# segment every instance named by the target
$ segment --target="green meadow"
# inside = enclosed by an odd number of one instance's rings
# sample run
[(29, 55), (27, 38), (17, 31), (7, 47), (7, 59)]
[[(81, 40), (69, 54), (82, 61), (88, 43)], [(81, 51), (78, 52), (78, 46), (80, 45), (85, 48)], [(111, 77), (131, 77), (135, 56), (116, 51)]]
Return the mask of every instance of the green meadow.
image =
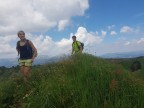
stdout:
[[(43, 65), (34, 66), (32, 69), (30, 78), (28, 83), (26, 85), (23, 81), (22, 75), (20, 73), (18, 67), (14, 67), (9, 69), (2, 67), (0, 69), (0, 108), (144, 108), (144, 67), (142, 63), (142, 69), (135, 72), (131, 72), (130, 66), (134, 60), (130, 59), (111, 60), (107, 60), (90, 55), (86, 54), (78, 55), (73, 56), (68, 59), (64, 59), (56, 63), (50, 63)], [(144, 58), (136, 58), (143, 63), (144, 63)]]

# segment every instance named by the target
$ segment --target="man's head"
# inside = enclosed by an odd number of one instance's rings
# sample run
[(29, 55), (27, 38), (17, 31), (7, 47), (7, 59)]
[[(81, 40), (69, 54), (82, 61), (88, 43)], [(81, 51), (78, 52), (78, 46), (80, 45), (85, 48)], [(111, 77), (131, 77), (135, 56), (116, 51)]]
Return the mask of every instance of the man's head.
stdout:
[(73, 41), (76, 41), (76, 36), (72, 36)]

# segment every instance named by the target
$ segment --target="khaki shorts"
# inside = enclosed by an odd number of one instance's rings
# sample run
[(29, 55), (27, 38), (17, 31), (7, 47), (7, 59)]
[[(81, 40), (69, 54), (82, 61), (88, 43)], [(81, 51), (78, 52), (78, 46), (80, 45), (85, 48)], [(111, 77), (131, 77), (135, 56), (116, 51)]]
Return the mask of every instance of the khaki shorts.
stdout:
[(18, 63), (19, 61), (19, 66), (32, 66), (32, 64), (31, 59), (21, 60), (19, 58)]

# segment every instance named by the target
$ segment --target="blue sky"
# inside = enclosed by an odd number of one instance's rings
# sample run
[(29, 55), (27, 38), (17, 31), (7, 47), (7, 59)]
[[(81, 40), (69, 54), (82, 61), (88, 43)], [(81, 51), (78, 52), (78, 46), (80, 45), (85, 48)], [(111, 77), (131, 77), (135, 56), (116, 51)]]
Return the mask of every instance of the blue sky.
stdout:
[[(66, 28), (66, 29), (60, 32), (59, 31), (58, 32), (56, 28), (51, 31), (48, 31), (48, 34), (52, 34), (53, 35), (53, 39), (56, 40), (63, 38), (63, 36), (67, 38), (70, 32), (76, 32), (78, 26), (86, 27), (89, 32), (93, 32), (97, 31), (106, 30), (108, 29), (108, 26), (113, 26), (111, 25), (117, 26), (113, 29), (116, 30), (118, 32), (120, 32), (120, 28), (124, 26), (130, 26), (128, 27), (138, 28), (142, 30), (143, 32), (144, 20), (143, 22), (144, 16), (144, 1), (142, 0), (120, 0), (107, 0), (109, 1), (103, 0), (89, 0), (89, 8), (85, 11), (85, 15), (83, 16), (72, 17), (72, 24)], [(109, 38), (108, 37), (108, 41), (110, 41), (111, 42)], [(131, 39), (131, 38), (132, 37), (128, 38)], [(57, 31), (57, 35), (56, 33)], [(113, 39), (112, 37), (111, 39)], [(118, 39), (117, 37), (116, 39)], [(107, 40), (105, 41), (107, 42)]]
[(18, 40), (17, 33), (20, 30), (24, 30), (26, 33), (26, 38), (30, 39), (34, 44), (38, 50), (39, 55), (57, 56), (63, 54), (71, 54), (71, 42), (72, 44), (71, 36), (76, 35), (78, 40), (84, 42), (85, 46), (84, 52), (92, 54), (101, 55), (107, 53), (122, 52), (144, 50), (144, 40), (144, 0), (52, 0), (54, 1), (49, 0), (45, 0), (41, 1), (37, 0), (13, 0), (13, 2), (10, 0), (0, 0), (0, 38), (2, 42), (0, 46), (0, 52), (1, 58), (16, 57), (15, 45)]

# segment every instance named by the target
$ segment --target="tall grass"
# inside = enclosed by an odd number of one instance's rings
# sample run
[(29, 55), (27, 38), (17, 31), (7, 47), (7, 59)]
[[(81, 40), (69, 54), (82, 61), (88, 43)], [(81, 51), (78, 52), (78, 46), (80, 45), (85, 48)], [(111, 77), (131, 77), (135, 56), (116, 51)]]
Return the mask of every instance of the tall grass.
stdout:
[[(90, 55), (82, 54), (84, 55), (77, 55), (73, 56), (69, 59), (53, 64), (47, 64), (33, 68), (30, 79), (29, 84), (25, 85), (22, 83), (21, 78), (16, 79), (12, 79), (8, 82), (4, 84), (0, 90), (0, 104), (4, 106), (1, 107), (8, 107), (15, 108), (13, 107), (26, 108), (143, 108), (144, 106), (143, 100), (144, 96), (144, 90), (143, 81), (138, 79), (134, 77), (126, 70), (121, 66), (112, 64), (100, 58), (97, 58)], [(2, 84), (4, 83), (0, 83), (0, 85)], [(8, 89), (9, 87), (12, 89)], [(11, 91), (4, 91), (7, 90)]]

